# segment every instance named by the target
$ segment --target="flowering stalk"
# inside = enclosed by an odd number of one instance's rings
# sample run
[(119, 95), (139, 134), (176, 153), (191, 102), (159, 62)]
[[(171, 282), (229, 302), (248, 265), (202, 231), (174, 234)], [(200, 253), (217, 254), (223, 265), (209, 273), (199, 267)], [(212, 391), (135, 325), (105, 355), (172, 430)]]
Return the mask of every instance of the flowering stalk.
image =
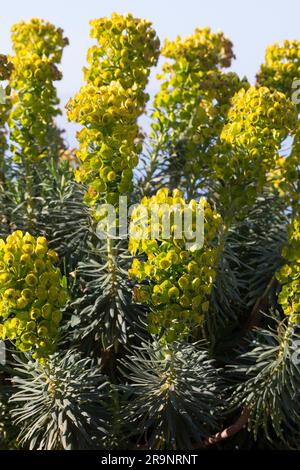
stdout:
[[(216, 241), (221, 222), (219, 214), (202, 198), (198, 204), (193, 200), (186, 204), (180, 191), (175, 189), (170, 196), (167, 187), (158, 191), (155, 196), (142, 198), (141, 205), (132, 212), (131, 231), (139, 228), (141, 207), (151, 210), (151, 206), (158, 205), (156, 213), (158, 217), (157, 227), (153, 226), (154, 222), (150, 215), (145, 228), (140, 237), (131, 236), (129, 246), (131, 252), (146, 258), (145, 260), (134, 259), (129, 273), (131, 277), (138, 281), (138, 285), (135, 289), (134, 296), (136, 301), (146, 305), (151, 309), (148, 319), (150, 332), (162, 336), (164, 341), (168, 343), (190, 333), (191, 328), (202, 324), (209, 307), (209, 297), (216, 273), (217, 251)], [(196, 243), (189, 246), (188, 235), (189, 231), (188, 227), (179, 226), (177, 216), (184, 217), (185, 211), (190, 210), (193, 216), (192, 227), (198, 231), (202, 228), (194, 225), (196, 212), (200, 207), (203, 211), (205, 237), (203, 247)], [(170, 216), (172, 226), (168, 237), (163, 237), (164, 226), (166, 213)], [(149, 237), (153, 229), (158, 231), (155, 239)], [(179, 210), (176, 217), (174, 213)], [(177, 233), (178, 229), (182, 232)]]
[(15, 346), (22, 351), (31, 351), (33, 358), (44, 360), (54, 349), (58, 333), (58, 327), (62, 317), (60, 309), (65, 303), (67, 299), (67, 292), (59, 268), (54, 267), (58, 261), (58, 257), (55, 251), (49, 250), (47, 242), (44, 237), (35, 238), (28, 233), (24, 234), (18, 230), (7, 237), (6, 241), (0, 239), (0, 316), (2, 320), (0, 327), (0, 336), (2, 340), (9, 339), (15, 342)]
[(144, 90), (148, 80), (151, 66), (156, 64), (159, 52), (159, 41), (149, 21), (135, 18), (130, 14), (124, 16), (113, 13), (111, 18), (103, 18), (91, 21), (91, 36), (97, 40), (98, 44), (89, 49), (87, 58), (89, 65), (85, 70), (86, 83), (76, 95), (67, 105), (69, 120), (75, 121), (84, 126), (78, 135), (80, 146), (77, 154), (82, 164), (76, 172), (76, 180), (88, 183), (88, 190), (85, 199), (87, 203), (93, 206), (99, 201), (104, 200), (108, 203), (117, 204), (119, 194), (131, 193), (132, 187), (133, 170), (138, 163), (138, 155), (142, 148), (142, 136), (137, 121), (144, 111), (148, 96)]
[(299, 287), (300, 265), (300, 223), (299, 219), (294, 219), (289, 229), (288, 244), (283, 248), (282, 255), (286, 262), (276, 273), (276, 279), (281, 283), (281, 290), (278, 297), (278, 302), (282, 307), (284, 314), (288, 316), (291, 323), (300, 323), (300, 291)]
[[(148, 98), (145, 91), (151, 67), (156, 64), (159, 53), (159, 41), (149, 21), (135, 18), (131, 14), (121, 15), (114, 12), (110, 18), (102, 18), (91, 21), (91, 37), (97, 39), (97, 44), (89, 49), (87, 57), (88, 67), (84, 69), (86, 83), (67, 105), (68, 119), (84, 126), (78, 134), (79, 148), (77, 154), (80, 164), (75, 173), (76, 181), (88, 184), (85, 200), (92, 208), (93, 219), (98, 222), (102, 216), (95, 206), (100, 203), (108, 203), (117, 206), (120, 195), (126, 195), (132, 192), (133, 169), (137, 166), (142, 148), (143, 137), (137, 121), (144, 111)], [(104, 309), (110, 309), (107, 334), (103, 341), (113, 345), (116, 352), (120, 338), (126, 341), (127, 325), (120, 327), (120, 321), (124, 316), (121, 300), (118, 293), (127, 290), (127, 286), (120, 282), (120, 263), (126, 247), (118, 240), (112, 238), (108, 230), (106, 230), (106, 238), (96, 248), (103, 258), (107, 279)]]
[(22, 158), (27, 159), (32, 163), (36, 163), (46, 157), (53, 154), (54, 149), (59, 149), (62, 145), (59, 130), (55, 127), (54, 118), (62, 112), (57, 107), (59, 102), (53, 81), (60, 80), (62, 76), (56, 65), (61, 61), (63, 49), (68, 43), (67, 39), (63, 37), (63, 30), (55, 27), (50, 23), (37, 19), (32, 19), (27, 24), (23, 21), (13, 26), (12, 33), (13, 50), (15, 55), (9, 58), (14, 66), (10, 81), (13, 92), (13, 108), (10, 116), (9, 123), (11, 130), (11, 139), (13, 143), (11, 149), (17, 163), (21, 163)]
[(183, 38), (179, 36), (173, 41), (166, 40), (161, 54), (169, 59), (163, 66), (162, 74), (158, 76), (162, 81), (161, 89), (155, 97), (152, 128), (154, 145), (159, 136), (164, 135), (164, 151), (169, 155), (168, 170), (170, 177), (170, 186), (176, 188), (182, 183), (190, 196), (194, 197), (198, 187), (207, 174), (207, 170), (211, 170), (211, 161), (215, 145), (219, 138), (227, 112), (230, 107), (230, 100), (236, 91), (249, 85), (246, 80), (242, 80), (234, 73), (224, 73), (223, 69), (229, 67), (234, 56), (232, 49), (232, 43), (221, 33), (212, 33), (209, 28), (197, 29), (193, 35)]
[(230, 221), (239, 220), (245, 216), (257, 198), (267, 186), (274, 187), (275, 175), (273, 174), (282, 144), (286, 138), (294, 133), (297, 123), (297, 111), (293, 103), (280, 92), (263, 87), (258, 88), (254, 86), (246, 90), (242, 89), (233, 96), (231, 108), (228, 113), (227, 120), (220, 137), (223, 150), (214, 160), (215, 176), (225, 182), (219, 199), (223, 201), (223, 206), (231, 211)]
[[(2, 183), (5, 184), (5, 153), (8, 148), (8, 146), (6, 134), (7, 134), (6, 125), (11, 105), (10, 96), (10, 88), (8, 85), (5, 90), (1, 86), (0, 113), (0, 178)], [(9, 79), (11, 75), (12, 71), (12, 64), (5, 55), (1, 54), (0, 57), (0, 81), (4, 81)]]

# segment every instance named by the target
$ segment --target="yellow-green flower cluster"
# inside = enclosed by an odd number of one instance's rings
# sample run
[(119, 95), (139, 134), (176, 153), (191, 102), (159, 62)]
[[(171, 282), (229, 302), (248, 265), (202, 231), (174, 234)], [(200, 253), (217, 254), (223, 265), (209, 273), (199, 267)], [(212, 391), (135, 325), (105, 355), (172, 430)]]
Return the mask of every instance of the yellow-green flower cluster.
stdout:
[(135, 140), (139, 134), (139, 128), (136, 122), (143, 110), (143, 105), (136, 102), (135, 92), (131, 89), (124, 89), (119, 81), (112, 81), (108, 86), (96, 87), (92, 84), (87, 84), (74, 98), (68, 112), (69, 118), (85, 126), (78, 134), (78, 139), (80, 143), (80, 150), (76, 153), (82, 163), (75, 173), (76, 180), (89, 183), (88, 190), (85, 197), (86, 202), (92, 205), (98, 201), (101, 194), (106, 193), (106, 202), (111, 203), (117, 202), (119, 193), (125, 193), (131, 190), (132, 184), (133, 168), (139, 163), (137, 154), (141, 149), (141, 143)]
[(9, 61), (7, 56), (3, 54), (0, 54), (0, 80), (8, 80), (10, 77), (12, 72), (13, 66), (11, 62)]
[(77, 154), (82, 164), (76, 172), (77, 181), (88, 182), (88, 191), (85, 198), (88, 203), (93, 205), (104, 196), (107, 202), (114, 203), (120, 193), (131, 192), (132, 186), (133, 168), (138, 164), (138, 156), (142, 147), (142, 136), (137, 121), (139, 117), (144, 111), (148, 96), (144, 91), (150, 72), (150, 68), (157, 63), (159, 51), (159, 41), (149, 21), (135, 18), (131, 14), (121, 15), (113, 13), (111, 17), (91, 21), (91, 37), (96, 38), (99, 43), (89, 50), (87, 60), (90, 65), (85, 70), (86, 83), (67, 105), (69, 120), (78, 122), (84, 126), (77, 136), (81, 145)]
[(68, 39), (63, 36), (63, 30), (60, 28), (56, 28), (53, 24), (37, 18), (32, 18), (27, 24), (23, 21), (14, 25), (11, 30), (12, 35), (13, 47), (15, 54), (21, 57), (28, 55), (36, 54), (40, 58), (47, 58), (53, 62), (53, 64), (60, 62), (62, 57), (63, 49), (68, 43)]
[(283, 93), (290, 98), (294, 90), (293, 89), (293, 83), (295, 80), (299, 80), (300, 74), (300, 41), (296, 40), (286, 40), (280, 45), (276, 43), (267, 48), (265, 56), (265, 63), (261, 65), (260, 71), (257, 76), (257, 83), (260, 85), (275, 89)]
[(297, 112), (295, 107), (291, 101), (287, 99), (283, 93), (271, 90), (265, 87), (258, 88), (253, 86), (246, 90), (242, 89), (232, 98), (232, 106), (229, 111), (228, 116), (228, 122), (224, 127), (221, 136), (223, 142), (230, 144), (233, 149), (243, 149), (252, 157), (260, 160), (261, 164), (265, 164), (267, 168), (271, 168), (283, 141), (287, 136), (295, 130), (297, 119)]
[(230, 106), (230, 101), (235, 92), (244, 86), (248, 86), (247, 81), (241, 81), (235, 73), (224, 73), (221, 68), (230, 66), (233, 57), (232, 44), (222, 33), (212, 33), (209, 28), (195, 30), (194, 34), (185, 38), (178, 37), (172, 42), (167, 40), (162, 51), (163, 55), (172, 60), (164, 63), (162, 73), (157, 77), (163, 81), (160, 90), (156, 97), (154, 103), (155, 110), (152, 116), (154, 121), (152, 127), (154, 131), (166, 135), (166, 144), (169, 149), (171, 143), (173, 155), (177, 153), (181, 155), (184, 150), (185, 159), (189, 160), (186, 167), (186, 171), (195, 170), (202, 173), (205, 169), (203, 163), (210, 163), (210, 148), (218, 138), (222, 129), (225, 117)]
[(33, 358), (45, 358), (53, 351), (57, 337), (59, 324), (62, 317), (61, 308), (67, 300), (67, 293), (60, 270), (55, 266), (59, 260), (55, 251), (49, 249), (45, 237), (34, 237), (28, 233), (24, 234), (18, 230), (9, 235), (6, 240), (0, 240), (0, 318), (2, 322), (0, 326), (0, 338), (14, 340), (17, 348), (22, 351), (33, 351)]
[[(146, 231), (144, 235), (148, 238), (130, 238), (129, 247), (131, 253), (141, 255), (141, 259), (135, 258), (129, 271), (130, 277), (138, 281), (138, 285), (134, 290), (134, 300), (150, 307), (149, 322), (149, 331), (163, 336), (165, 341), (170, 342), (189, 332), (191, 327), (202, 323), (205, 313), (209, 307), (209, 297), (215, 277), (218, 254), (216, 243), (217, 236), (221, 221), (219, 214), (213, 210), (203, 197), (198, 204), (194, 199), (187, 204), (179, 190), (174, 190), (171, 196), (167, 188), (163, 188), (150, 198), (144, 197), (140, 204), (148, 209), (149, 219), (146, 225), (142, 224)], [(179, 211), (182, 217), (185, 210), (191, 210), (194, 215), (200, 206), (203, 211), (204, 219), (204, 246), (188, 246), (185, 234), (186, 226), (181, 225), (181, 238), (175, 234), (179, 226), (173, 225), (178, 219), (174, 219), (174, 211)], [(150, 237), (150, 232), (153, 228), (153, 220), (151, 220), (151, 208), (158, 206), (155, 210), (158, 218), (155, 223), (159, 226), (154, 229), (160, 229), (156, 239)], [(166, 209), (170, 216), (170, 237), (162, 237), (162, 231)], [(138, 206), (132, 213), (131, 223), (137, 228), (141, 214)]]
[(278, 300), (282, 307), (285, 315), (289, 316), (290, 322), (300, 322), (300, 220), (295, 218), (289, 230), (288, 245), (283, 250), (282, 254), (287, 262), (276, 274), (277, 279), (281, 285), (281, 292), (279, 293)]
[(46, 156), (50, 149), (59, 148), (62, 144), (59, 130), (55, 126), (54, 119), (61, 111), (56, 107), (59, 102), (53, 81), (61, 79), (61, 73), (56, 66), (61, 60), (63, 49), (68, 43), (67, 39), (63, 37), (63, 30), (55, 27), (50, 23), (34, 18), (27, 23), (23, 21), (13, 26), (12, 31), (12, 37), (14, 56), (10, 58), (13, 65), (13, 71), (10, 82), (14, 92), (12, 98), (13, 108), (10, 117), (9, 123), (11, 131), (12, 152), (16, 161), (20, 162), (22, 156), (33, 163)]
[(110, 18), (106, 17), (91, 21), (91, 37), (96, 39), (99, 44), (89, 49), (87, 60), (91, 67), (85, 68), (85, 77), (86, 81), (94, 83), (96, 86), (109, 85), (111, 81), (118, 80), (124, 88), (128, 89), (138, 85), (137, 92), (144, 94), (143, 90), (147, 83), (150, 72), (150, 67), (156, 65), (159, 53), (160, 42), (149, 20), (134, 18), (132, 14), (121, 15), (117, 13), (113, 13)]
[(294, 137), (293, 148), (292, 152), (287, 157), (283, 156), (279, 156), (276, 160), (273, 169), (268, 174), (268, 180), (277, 191), (279, 196), (284, 199), (287, 205), (293, 207), (294, 211), (298, 211), (299, 215), (299, 194), (298, 187), (300, 179), (299, 166), (300, 158), (299, 149), (299, 145), (295, 146), (296, 140), (300, 138), (299, 130)]
[(183, 57), (188, 63), (193, 64), (200, 69), (210, 70), (218, 66), (226, 68), (226, 67), (230, 67), (234, 54), (232, 48), (232, 44), (230, 40), (224, 36), (223, 32), (213, 33), (211, 32), (210, 28), (196, 28), (194, 34), (184, 38), (179, 37), (178, 35), (174, 42), (166, 39), (163, 50), (163, 55), (176, 61)]
[(280, 154), (281, 147), (285, 139), (296, 132), (297, 122), (297, 111), (294, 105), (283, 93), (263, 87), (260, 88), (253, 86), (246, 90), (242, 89), (232, 98), (232, 106), (229, 111), (226, 122), (221, 133), (221, 143), (220, 152), (212, 159), (216, 177), (224, 181), (224, 190), (222, 194), (225, 207), (232, 207), (236, 218), (242, 219), (253, 204), (258, 195), (268, 186), (272, 188), (281, 184), (280, 172), (284, 166)]

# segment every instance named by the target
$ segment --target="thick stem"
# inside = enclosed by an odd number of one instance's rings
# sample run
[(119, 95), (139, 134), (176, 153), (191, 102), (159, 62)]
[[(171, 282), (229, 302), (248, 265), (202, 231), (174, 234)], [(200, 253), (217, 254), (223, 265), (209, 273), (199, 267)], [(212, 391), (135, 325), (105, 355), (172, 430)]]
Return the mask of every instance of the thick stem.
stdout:
[(209, 446), (210, 445), (215, 444), (228, 438), (231, 437), (240, 431), (246, 424), (249, 418), (250, 414), (250, 410), (249, 408), (245, 408), (240, 416), (232, 425), (220, 432), (215, 434), (215, 435), (208, 437), (204, 442), (204, 443), (194, 445), (194, 448), (205, 447)]
[[(114, 241), (108, 234), (107, 239), (107, 248), (108, 268), (108, 272), (111, 277), (110, 302), (114, 303), (117, 296), (117, 290), (118, 282), (117, 278), (115, 261), (114, 259), (116, 255), (116, 248), (114, 244)], [(114, 344), (114, 350), (116, 354), (118, 350), (118, 340), (115, 335), (116, 328), (115, 321), (113, 319), (112, 332), (112, 336)]]
[(155, 172), (157, 169), (158, 165), (159, 153), (161, 149), (163, 141), (164, 141), (163, 136), (160, 136), (160, 137), (157, 141), (150, 155), (150, 161), (148, 166), (146, 170), (146, 173), (144, 178), (141, 182), (141, 191), (143, 196), (145, 195), (149, 195), (150, 189), (151, 191), (151, 186), (154, 176)]
[(269, 292), (273, 285), (274, 285), (275, 279), (276, 278), (272, 277), (263, 293), (257, 300), (250, 314), (248, 321), (245, 326), (243, 332), (243, 336), (249, 331), (257, 326), (259, 322), (260, 318), (260, 314), (262, 310), (262, 308), (266, 302)]

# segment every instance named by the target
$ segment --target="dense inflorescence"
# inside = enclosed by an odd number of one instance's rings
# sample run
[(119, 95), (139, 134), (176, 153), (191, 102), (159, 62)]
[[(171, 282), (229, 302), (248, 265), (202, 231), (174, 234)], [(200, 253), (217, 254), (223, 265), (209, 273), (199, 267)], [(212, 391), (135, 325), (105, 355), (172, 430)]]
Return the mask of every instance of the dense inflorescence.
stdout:
[(277, 90), (285, 94), (286, 96), (291, 97), (293, 90), (293, 82), (299, 80), (300, 66), (300, 55), (299, 51), (300, 47), (300, 41), (296, 40), (288, 41), (290, 40), (285, 40), (280, 46), (277, 42), (266, 49), (265, 58), (265, 62), (261, 66), (259, 73), (257, 75), (257, 83), (261, 86), (266, 86)]
[(299, 219), (295, 219), (289, 229), (288, 245), (283, 248), (282, 257), (288, 262), (282, 266), (276, 274), (277, 279), (281, 285), (281, 290), (278, 297), (278, 302), (282, 307), (285, 315), (289, 316), (290, 320), (293, 322), (300, 322), (300, 240), (300, 223)]
[(223, 141), (228, 143), (235, 148), (245, 148), (250, 155), (264, 161), (270, 158), (272, 163), (268, 162), (269, 168), (274, 161), (274, 157), (280, 148), (282, 142), (295, 128), (297, 120), (297, 113), (295, 108), (291, 102), (282, 93), (270, 90), (265, 87), (250, 87), (247, 91), (243, 89), (238, 92), (233, 98), (231, 107), (228, 114), (228, 124), (226, 124), (222, 132), (221, 137)]
[[(131, 221), (131, 236), (129, 244), (129, 248), (133, 254), (139, 254), (147, 260), (134, 259), (129, 274), (138, 281), (139, 285), (134, 289), (134, 297), (136, 301), (150, 306), (149, 325), (150, 331), (154, 333), (163, 334), (165, 341), (170, 342), (189, 332), (191, 327), (202, 323), (209, 306), (209, 295), (215, 278), (218, 253), (216, 245), (216, 240), (221, 221), (219, 214), (214, 211), (203, 197), (198, 204), (194, 199), (187, 204), (180, 191), (176, 190), (170, 196), (167, 188), (161, 188), (155, 196), (143, 198), (140, 205), (133, 211)], [(186, 226), (183, 213), (190, 210), (192, 217), (192, 227), (200, 232), (201, 228), (194, 225), (202, 222), (195, 217), (198, 209), (202, 211), (204, 227), (204, 244), (191, 240), (190, 227)], [(166, 222), (166, 214), (170, 221), (170, 232), (169, 236), (164, 237), (163, 226)], [(140, 221), (143, 216), (142, 207), (147, 208), (148, 220)], [(157, 218), (157, 227), (151, 214), (152, 207)], [(150, 236), (153, 229), (157, 232), (155, 239)], [(180, 227), (179, 219), (183, 222)]]
[(204, 174), (207, 164), (210, 168), (212, 150), (219, 137), (227, 113), (230, 107), (230, 101), (235, 92), (248, 85), (247, 80), (241, 80), (234, 72), (224, 73), (222, 69), (230, 66), (233, 58), (232, 43), (221, 33), (212, 33), (209, 28), (195, 30), (194, 34), (185, 38), (178, 37), (173, 41), (166, 40), (161, 54), (169, 59), (163, 66), (162, 74), (158, 75), (162, 82), (161, 88), (155, 98), (152, 127), (155, 133), (164, 134), (164, 146), (169, 147), (170, 141), (174, 144), (170, 150), (173, 156), (183, 161), (177, 162), (189, 175), (192, 171), (197, 174)]
[(33, 351), (32, 358), (44, 358), (52, 352), (58, 335), (58, 329), (62, 316), (60, 309), (65, 303), (67, 299), (67, 293), (60, 270), (55, 266), (58, 260), (56, 252), (49, 249), (46, 239), (42, 237), (35, 238), (28, 233), (24, 234), (20, 231), (15, 231), (4, 240), (0, 239), (0, 316), (2, 320), (0, 327), (0, 335), (3, 340), (7, 339), (14, 340), (16, 347), (22, 351)]
[[(5, 88), (0, 89), (1, 94), (0, 105), (0, 150), (1, 168), (5, 162), (3, 160), (4, 154), (8, 147), (7, 138), (7, 132), (5, 126), (7, 122), (10, 109), (11, 105), (10, 96), (10, 87), (8, 86), (4, 89)], [(4, 81), (9, 79), (11, 75), (13, 67), (12, 63), (8, 59), (6, 55), (0, 54), (0, 81)]]
[(12, 31), (12, 37), (14, 56), (10, 57), (13, 67), (10, 83), (13, 90), (12, 101), (13, 107), (9, 119), (9, 124), (11, 132), (11, 150), (15, 160), (19, 162), (24, 158), (34, 163), (48, 155), (50, 149), (58, 151), (62, 144), (60, 133), (54, 122), (55, 117), (61, 113), (57, 106), (59, 102), (53, 82), (61, 79), (61, 72), (56, 68), (62, 57), (63, 48), (68, 44), (68, 40), (64, 38), (62, 28), (55, 28), (52, 24), (39, 19), (32, 19), (27, 24), (23, 21), (13, 26)]
[[(266, 49), (265, 59), (265, 63), (261, 65), (260, 71), (257, 75), (257, 83), (261, 86), (268, 86), (269, 88), (277, 90), (285, 94), (287, 98), (291, 100), (299, 112), (299, 90), (300, 86), (299, 82), (300, 62), (300, 41), (296, 40), (286, 40), (281, 44), (276, 43)], [(299, 120), (293, 136), (292, 151), (286, 158), (279, 159), (277, 163), (275, 176), (277, 175), (275, 182), (281, 196), (294, 206), (299, 206), (298, 186), (299, 177), (300, 133)]]
[[(281, 148), (286, 138), (296, 132), (297, 122), (297, 111), (293, 103), (280, 92), (263, 87), (259, 88), (254, 86), (246, 90), (241, 90), (232, 98), (232, 106), (229, 111), (227, 122), (222, 130), (221, 137), (223, 145), (228, 145), (223, 157), (217, 159), (217, 174), (233, 181), (233, 188), (236, 193), (237, 212), (245, 206), (251, 207), (257, 197), (267, 185), (278, 187), (278, 169), (283, 163), (281, 156)], [(249, 187), (247, 192), (243, 192), (243, 185)]]
[(88, 203), (93, 205), (104, 195), (106, 202), (115, 203), (118, 199), (118, 194), (130, 192), (132, 188), (133, 169), (138, 163), (138, 155), (142, 148), (142, 136), (137, 121), (139, 117), (144, 111), (148, 96), (144, 90), (148, 80), (151, 66), (156, 64), (159, 52), (159, 41), (149, 21), (135, 18), (130, 14), (123, 16), (114, 13), (110, 18), (102, 18), (91, 22), (91, 37), (96, 38), (99, 44), (89, 50), (87, 59), (90, 65), (85, 70), (86, 83), (76, 95), (67, 105), (69, 119), (78, 122), (84, 126), (78, 135), (80, 148), (77, 154), (81, 162), (81, 166), (76, 172), (77, 181), (88, 182), (88, 191), (85, 198)]

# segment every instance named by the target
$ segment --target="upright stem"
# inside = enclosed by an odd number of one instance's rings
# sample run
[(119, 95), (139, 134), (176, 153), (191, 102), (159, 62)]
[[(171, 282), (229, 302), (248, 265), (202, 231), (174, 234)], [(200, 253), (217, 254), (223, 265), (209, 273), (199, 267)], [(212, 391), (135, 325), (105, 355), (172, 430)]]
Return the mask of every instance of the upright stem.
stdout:
[(25, 169), (26, 177), (25, 175), (26, 189), (26, 197), (27, 203), (26, 208), (28, 220), (28, 228), (30, 232), (34, 227), (34, 223), (33, 220), (34, 212), (33, 191), (33, 177), (31, 173), (31, 171), (30, 162), (26, 158), (24, 159), (25, 163)]
[[(108, 272), (111, 277), (111, 287), (110, 294), (111, 302), (114, 302), (117, 296), (117, 287), (118, 283), (116, 271), (116, 267), (115, 263), (114, 258), (116, 254), (116, 248), (114, 245), (114, 240), (108, 234), (107, 239), (107, 248), (108, 268)], [(114, 343), (114, 349), (116, 353), (118, 349), (118, 342), (116, 338), (114, 337), (116, 328), (115, 326), (115, 322), (114, 321), (112, 328), (112, 335)]]
[(163, 140), (163, 136), (160, 136), (154, 147), (152, 152), (151, 152), (149, 165), (146, 170), (146, 173), (144, 178), (141, 182), (141, 190), (143, 194), (144, 195), (148, 195), (149, 191), (151, 188), (152, 182), (156, 169), (157, 169), (159, 153), (160, 152)]

